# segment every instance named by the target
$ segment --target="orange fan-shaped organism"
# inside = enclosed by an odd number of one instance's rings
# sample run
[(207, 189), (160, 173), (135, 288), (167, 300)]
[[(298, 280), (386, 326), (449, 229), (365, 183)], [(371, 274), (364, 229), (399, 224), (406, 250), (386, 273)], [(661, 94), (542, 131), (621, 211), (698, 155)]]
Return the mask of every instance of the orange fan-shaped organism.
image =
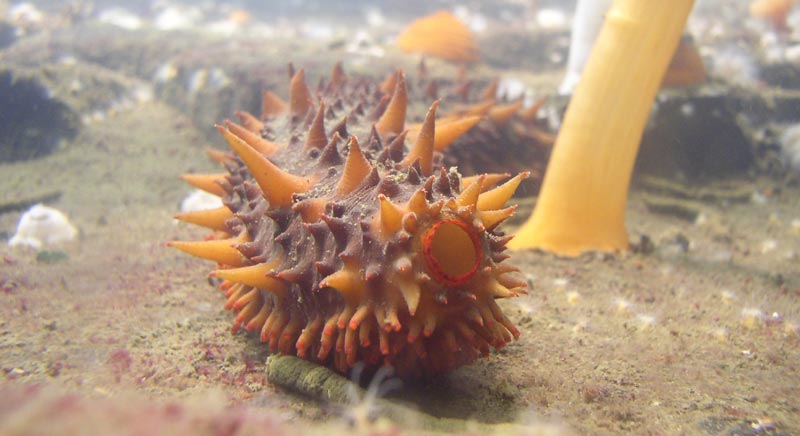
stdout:
[(750, 3), (750, 14), (755, 17), (768, 21), (778, 30), (785, 30), (787, 26), (787, 18), (792, 9), (796, 5), (796, 0), (756, 0)]
[(417, 52), (455, 62), (475, 62), (479, 59), (477, 44), (473, 35), (469, 28), (449, 11), (443, 10), (433, 14), (420, 18), (411, 23), (397, 38), (397, 44), (399, 48), (407, 52)]

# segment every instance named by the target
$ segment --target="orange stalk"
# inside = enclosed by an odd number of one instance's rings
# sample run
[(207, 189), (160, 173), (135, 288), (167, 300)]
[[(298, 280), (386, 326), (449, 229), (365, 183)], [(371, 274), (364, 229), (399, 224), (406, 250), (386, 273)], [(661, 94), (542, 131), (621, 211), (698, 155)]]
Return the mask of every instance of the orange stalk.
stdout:
[(632, 171), (645, 123), (665, 72), (675, 50), (694, 0), (615, 0), (608, 14), (568, 108), (550, 160), (536, 207), (532, 215), (509, 244), (512, 249), (538, 248), (567, 256), (576, 256), (583, 252), (593, 250), (615, 252), (628, 250), (628, 240), (624, 223), (625, 206)]

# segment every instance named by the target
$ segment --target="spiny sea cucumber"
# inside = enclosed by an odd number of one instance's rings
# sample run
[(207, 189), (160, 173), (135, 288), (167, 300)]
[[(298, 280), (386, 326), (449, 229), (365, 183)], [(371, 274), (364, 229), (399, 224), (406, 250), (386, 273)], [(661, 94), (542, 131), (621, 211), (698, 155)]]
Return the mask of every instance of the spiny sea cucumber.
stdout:
[(425, 377), (450, 371), (510, 342), (519, 333), (494, 300), (526, 292), (527, 283), (516, 276), (518, 269), (506, 263), (505, 244), (511, 239), (496, 227), (513, 214), (516, 206), (504, 207), (527, 173), (521, 173), (497, 187), (504, 175), (461, 177), (455, 168), (441, 168), (441, 154), (433, 148), (437, 140), (454, 134), (451, 130), (436, 127), (437, 100), (430, 107), (413, 143), (407, 148), (405, 123), (408, 95), (404, 75), (399, 72), (391, 97), (378, 99), (373, 108), (364, 105), (381, 91), (369, 81), (350, 80), (338, 64), (327, 83), (320, 83), (315, 100), (300, 69), (292, 78), (288, 103), (269, 91), (264, 94), (261, 119), (242, 113), (243, 126), (229, 121), (217, 128), (235, 153), (211, 152), (228, 173), (184, 176), (189, 183), (220, 196), (225, 206), (219, 209), (181, 214), (176, 218), (212, 229), (213, 233), (204, 241), (172, 242), (168, 245), (219, 264), (211, 275), (222, 280), (220, 287), (227, 295), (226, 307), (237, 314), (232, 330), (260, 331), (260, 339), (274, 351), (316, 361), (344, 373), (360, 361), (371, 367), (391, 364), (402, 378)]

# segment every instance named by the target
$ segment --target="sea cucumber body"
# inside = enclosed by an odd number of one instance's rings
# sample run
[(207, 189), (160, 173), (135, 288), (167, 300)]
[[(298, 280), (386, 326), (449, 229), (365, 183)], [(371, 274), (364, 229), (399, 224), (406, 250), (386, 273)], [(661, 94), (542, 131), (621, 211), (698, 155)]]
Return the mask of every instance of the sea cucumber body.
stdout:
[[(406, 89), (402, 75), (390, 99), (381, 99), (371, 111), (359, 103), (343, 104), (341, 96), (346, 85), (336, 71), (316, 102), (312, 100), (300, 72), (293, 79), (290, 100), (281, 112), (265, 103), (265, 115), (244, 127), (230, 122), (219, 129), (236, 154), (215, 155), (228, 172), (214, 180), (224, 205), (215, 218), (201, 219), (213, 213), (190, 214), (178, 217), (214, 229), (207, 241), (171, 243), (177, 248), (219, 263), (214, 275), (227, 295), (227, 307), (237, 313), (233, 328), (257, 332), (272, 351), (293, 354), (346, 372), (360, 361), (368, 367), (392, 365), (402, 378), (425, 377), (449, 371), (506, 344), (520, 334), (494, 300), (526, 291), (526, 284), (516, 276), (516, 269), (502, 262), (509, 256), (503, 253), (508, 237), (496, 229), (515, 209), (503, 207), (525, 175), (519, 175), (497, 187), (485, 177), (462, 178), (455, 169), (440, 168), (441, 155), (434, 151), (436, 101), (411, 146), (404, 129)], [(361, 95), (373, 92), (365, 85)]]

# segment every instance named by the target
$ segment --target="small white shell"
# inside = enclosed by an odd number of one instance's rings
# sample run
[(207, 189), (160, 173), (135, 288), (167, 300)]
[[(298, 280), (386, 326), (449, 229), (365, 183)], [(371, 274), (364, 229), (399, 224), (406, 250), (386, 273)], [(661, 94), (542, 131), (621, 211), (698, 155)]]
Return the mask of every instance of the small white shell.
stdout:
[(41, 204), (37, 204), (24, 213), (20, 219), (16, 233), (7, 243), (11, 246), (28, 246), (38, 249), (46, 245), (52, 245), (72, 240), (74, 239), (78, 232), (64, 213), (56, 209), (45, 206)]
[(181, 202), (181, 206), (180, 208), (181, 212), (190, 212), (204, 210), (215, 209), (223, 206), (222, 202), (220, 198), (214, 195), (198, 189), (193, 191)]

